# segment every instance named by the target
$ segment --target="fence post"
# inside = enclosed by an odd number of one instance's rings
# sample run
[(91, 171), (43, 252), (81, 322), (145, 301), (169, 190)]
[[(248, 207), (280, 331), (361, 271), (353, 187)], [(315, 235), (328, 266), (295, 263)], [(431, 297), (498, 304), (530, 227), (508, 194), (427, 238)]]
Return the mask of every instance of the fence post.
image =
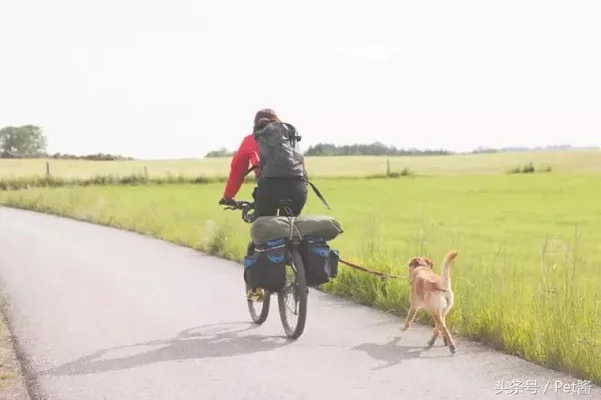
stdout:
[(49, 177), (50, 177), (50, 165), (49, 161), (46, 161), (46, 176)]
[(390, 176), (391, 172), (390, 167), (390, 160), (391, 159), (387, 158), (387, 165), (386, 176)]
[(146, 164), (144, 167), (144, 173), (146, 178), (148, 179), (148, 170)]

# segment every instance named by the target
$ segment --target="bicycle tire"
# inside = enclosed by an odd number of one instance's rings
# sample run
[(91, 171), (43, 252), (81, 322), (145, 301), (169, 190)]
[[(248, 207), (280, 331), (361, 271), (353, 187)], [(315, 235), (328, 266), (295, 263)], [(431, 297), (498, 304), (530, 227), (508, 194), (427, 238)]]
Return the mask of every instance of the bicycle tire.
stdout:
[[(255, 302), (247, 298), (247, 305), (249, 313), (253, 322), (259, 325), (263, 324), (266, 320), (269, 314), (270, 307), (271, 293), (265, 290), (264, 298), (262, 302)], [(255, 308), (255, 304), (261, 304), (261, 310), (259, 313)], [(246, 283), (246, 292), (250, 291), (250, 286)]]
[(284, 290), (278, 292), (278, 305), (281, 322), (287, 337), (293, 339), (297, 339), (303, 334), (306, 322), (308, 290), (306, 283), (306, 278), (304, 264), (301, 256), (296, 246), (292, 246), (292, 263), (296, 270), (295, 291), (297, 292), (299, 305), (298, 310), (298, 320), (295, 328), (291, 327), (288, 321), (286, 313), (286, 294)]

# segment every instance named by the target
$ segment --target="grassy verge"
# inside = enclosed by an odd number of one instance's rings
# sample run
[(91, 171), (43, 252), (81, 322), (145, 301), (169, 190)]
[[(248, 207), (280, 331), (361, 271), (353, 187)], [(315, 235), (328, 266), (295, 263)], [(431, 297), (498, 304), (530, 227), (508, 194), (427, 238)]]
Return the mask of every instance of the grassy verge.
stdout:
[[(124, 176), (116, 175), (98, 175), (88, 178), (69, 178), (49, 176), (8, 177), (0, 178), (0, 191), (36, 188), (79, 187), (109, 185), (132, 185), (153, 184), (157, 185), (164, 184), (202, 184), (224, 182), (225, 178), (218, 177), (194, 176), (172, 175), (167, 175), (163, 177), (149, 177), (143, 174), (133, 174)], [(247, 181), (252, 180), (249, 177)]]
[[(453, 332), (477, 340), (543, 365), (571, 373), (578, 377), (601, 384), (601, 363), (597, 360), (601, 350), (601, 326), (598, 321), (601, 310), (601, 277), (598, 266), (601, 262), (601, 215), (598, 211), (601, 195), (595, 190), (598, 174), (552, 174), (428, 177), (392, 180), (320, 180), (315, 182), (333, 207), (332, 214), (341, 221), (346, 233), (332, 242), (344, 258), (379, 270), (404, 275), (408, 258), (417, 254), (427, 255), (439, 261), (449, 248), (457, 248), (460, 254), (452, 271), (457, 304), (448, 319)], [(248, 238), (248, 226), (241, 221), (238, 213), (221, 211), (217, 204), (223, 184), (183, 185), (153, 185), (125, 187), (105, 186), (78, 188), (35, 189), (0, 193), (1, 203), (100, 223), (147, 234), (234, 260), (239, 261)], [(342, 271), (336, 281), (323, 286), (326, 291), (386, 310), (404, 314), (408, 304), (408, 283), (404, 280), (386, 281), (341, 267)], [(305, 213), (327, 214), (319, 200), (311, 193)], [(251, 188), (248, 184), (238, 198), (248, 198)], [(423, 314), (419, 320), (430, 324), (429, 316)]]
[[(0, 320), (0, 398), (7, 400), (29, 400), (30, 398), (22, 374), (21, 367), (15, 349), (12, 338), (4, 313), (2, 313)], [(2, 296), (0, 294), (0, 308), (3, 312), (4, 308)]]
[[(308, 170), (312, 176), (321, 177), (326, 175), (354, 177), (385, 173), (388, 170), (400, 171), (408, 167), (419, 175), (496, 174), (503, 173), (511, 168), (532, 163), (538, 169), (551, 168), (555, 172), (601, 172), (601, 150), (591, 150), (540, 151), (508, 152), (489, 154), (473, 154), (446, 156), (322, 156), (305, 158)], [(104, 161), (53, 159), (0, 159), (0, 177), (15, 177), (45, 175), (48, 171), (54, 177), (88, 179), (96, 175), (111, 176), (147, 175), (151, 177), (162, 177), (169, 175), (223, 177), (228, 173), (231, 157), (218, 158), (159, 160), (132, 160)]]
[[(198, 184), (221, 183), (226, 182), (226, 177), (172, 175), (150, 177), (143, 174), (133, 174), (124, 176), (114, 175), (99, 175), (89, 178), (65, 178), (49, 176), (18, 177), (8, 178), (0, 178), (0, 191), (29, 189), (34, 188), (86, 187), (89, 186), (125, 186), (178, 184)], [(361, 177), (331, 176), (323, 176), (319, 178), (322, 180), (337, 180), (348, 179), (352, 180), (363, 179), (381, 179), (398, 178), (408, 176), (414, 176), (414, 172), (407, 168), (400, 171), (390, 171), (386, 173), (366, 175)], [(245, 177), (245, 182), (253, 182), (255, 178), (253, 174)]]

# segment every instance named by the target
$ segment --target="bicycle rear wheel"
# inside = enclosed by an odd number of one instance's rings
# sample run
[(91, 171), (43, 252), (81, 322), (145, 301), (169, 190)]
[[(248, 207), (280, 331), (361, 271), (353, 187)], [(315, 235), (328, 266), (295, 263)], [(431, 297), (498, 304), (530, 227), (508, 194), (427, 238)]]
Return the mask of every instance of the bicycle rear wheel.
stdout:
[[(308, 290), (306, 284), (305, 270), (303, 261), (297, 248), (293, 245), (292, 250), (292, 260), (291, 265), (285, 267), (291, 267), (292, 273), (292, 279), (287, 278), (285, 287), (277, 294), (278, 298), (278, 305), (280, 317), (285, 333), (289, 338), (296, 339), (301, 336), (304, 330), (306, 321), (307, 304)], [(291, 322), (287, 312), (288, 310), (298, 318), (295, 325)], [(292, 310), (288, 305), (288, 299), (292, 300)]]
[[(249, 313), (253, 322), (260, 325), (265, 322), (267, 318), (269, 313), (270, 305), (271, 293), (267, 291), (264, 291), (264, 299), (260, 302), (256, 302), (250, 299), (247, 299), (247, 304)], [(246, 294), (251, 288), (247, 283), (246, 285)]]

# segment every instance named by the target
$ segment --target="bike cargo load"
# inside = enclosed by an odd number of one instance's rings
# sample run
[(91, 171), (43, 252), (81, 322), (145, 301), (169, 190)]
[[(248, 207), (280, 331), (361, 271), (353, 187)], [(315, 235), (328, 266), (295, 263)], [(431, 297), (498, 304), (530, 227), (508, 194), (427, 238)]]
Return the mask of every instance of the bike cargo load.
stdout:
[(253, 223), (250, 229), (251, 240), (257, 245), (263, 245), (269, 241), (284, 238), (302, 239), (306, 236), (320, 237), (325, 241), (329, 241), (334, 239), (343, 232), (340, 223), (332, 217), (326, 216), (301, 216), (297, 217), (273, 216), (264, 216), (256, 219)]

